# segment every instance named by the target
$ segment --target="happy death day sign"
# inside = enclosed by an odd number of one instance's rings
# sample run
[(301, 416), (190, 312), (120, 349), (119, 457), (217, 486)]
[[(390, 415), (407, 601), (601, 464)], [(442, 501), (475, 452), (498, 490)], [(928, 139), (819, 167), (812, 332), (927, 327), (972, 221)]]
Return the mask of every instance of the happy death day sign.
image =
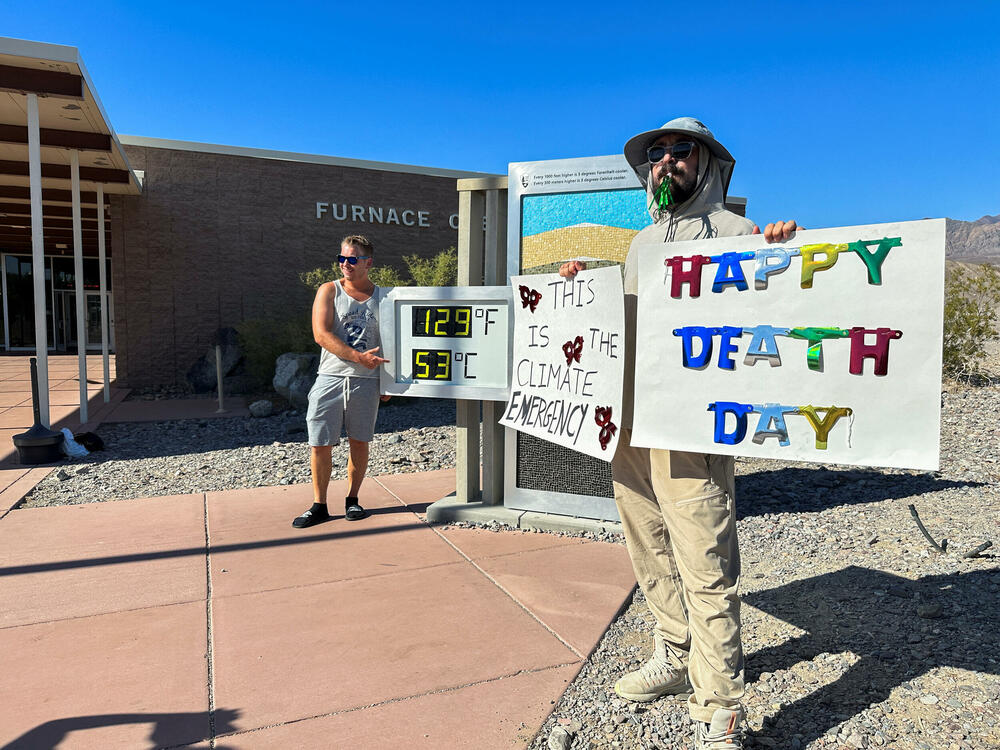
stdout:
[(791, 243), (768, 245), (757, 235), (645, 246), (640, 250), (633, 445), (721, 454), (930, 470), (938, 469), (945, 224), (941, 219), (798, 232)]
[(501, 421), (503, 425), (598, 458), (611, 460), (617, 446), (621, 408), (624, 353), (624, 314), (621, 268), (613, 266), (580, 272), (572, 279), (553, 274), (511, 276), (515, 309), (511, 393)]

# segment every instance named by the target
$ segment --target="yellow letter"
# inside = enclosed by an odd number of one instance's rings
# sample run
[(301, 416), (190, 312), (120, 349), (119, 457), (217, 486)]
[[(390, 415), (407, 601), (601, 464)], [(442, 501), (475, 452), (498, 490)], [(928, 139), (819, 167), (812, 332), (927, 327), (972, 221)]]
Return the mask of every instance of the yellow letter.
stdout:
[[(837, 261), (839, 253), (848, 249), (848, 244), (841, 244), (835, 245), (827, 243), (801, 246), (800, 251), (802, 260), (800, 288), (812, 288), (814, 272), (831, 268)], [(822, 253), (824, 257), (823, 261), (815, 261), (814, 257), (817, 253)]]

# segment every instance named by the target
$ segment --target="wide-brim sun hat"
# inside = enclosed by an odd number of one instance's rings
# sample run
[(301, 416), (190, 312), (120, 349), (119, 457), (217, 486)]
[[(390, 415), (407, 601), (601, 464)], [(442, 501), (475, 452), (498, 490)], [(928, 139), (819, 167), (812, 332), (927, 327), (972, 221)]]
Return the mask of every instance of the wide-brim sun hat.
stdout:
[(709, 149), (723, 165), (724, 183), (727, 190), (735, 159), (723, 145), (718, 142), (710, 130), (700, 121), (692, 117), (685, 117), (674, 118), (657, 129), (641, 133), (629, 139), (624, 147), (624, 154), (628, 163), (641, 175), (648, 170), (647, 148), (656, 140), (667, 133), (678, 133), (690, 135)]

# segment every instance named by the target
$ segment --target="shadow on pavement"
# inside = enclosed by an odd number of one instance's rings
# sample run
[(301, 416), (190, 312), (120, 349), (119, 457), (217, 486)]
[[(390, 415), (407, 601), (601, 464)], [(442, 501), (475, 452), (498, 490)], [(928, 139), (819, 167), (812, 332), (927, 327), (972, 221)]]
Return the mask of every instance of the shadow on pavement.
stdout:
[[(206, 546), (196, 546), (184, 548), (70, 560), (0, 567), (0, 577), (79, 568), (87, 568), (190, 556), (205, 556)], [(363, 520), (359, 522), (352, 522), (352, 526), (361, 526), (347, 531), (334, 531), (324, 534), (316, 534), (300, 531), (305, 535), (297, 537), (287, 537), (251, 542), (217, 545), (210, 545), (207, 550), (210, 554), (306, 544), (356, 537), (418, 529), (431, 529), (426, 523), (420, 522), (403, 524), (387, 527), (365, 528)], [(331, 516), (331, 520), (344, 520), (342, 516)], [(400, 511), (409, 512), (409, 508), (400, 507)]]
[[(162, 747), (193, 743), (207, 738), (209, 734), (210, 720), (214, 723), (214, 735), (236, 731), (232, 723), (241, 715), (239, 710), (217, 709), (210, 716), (209, 712), (169, 713), (139, 713), (103, 714), (68, 718), (49, 721), (30, 730), (6, 745), (1, 750), (38, 750), (57, 747), (71, 732), (120, 725), (153, 723), (153, 728), (148, 740), (152, 747)], [(217, 742), (212, 746), (218, 750), (227, 750), (228, 746)]]

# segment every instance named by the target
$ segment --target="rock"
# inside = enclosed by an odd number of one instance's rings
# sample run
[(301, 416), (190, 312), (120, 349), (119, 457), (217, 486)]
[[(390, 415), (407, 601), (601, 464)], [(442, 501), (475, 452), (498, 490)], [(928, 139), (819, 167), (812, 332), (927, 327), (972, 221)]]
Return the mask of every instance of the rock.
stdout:
[(927, 619), (933, 619), (941, 617), (943, 613), (941, 605), (934, 603), (929, 603), (918, 606), (917, 613), (919, 617)]
[(186, 379), (196, 393), (204, 393), (216, 390), (217, 386), (217, 376), (216, 343), (221, 347), (221, 366), (223, 377), (234, 374), (242, 362), (243, 356), (238, 343), (238, 334), (234, 328), (221, 328), (216, 331), (213, 344), (204, 355), (193, 363), (186, 375)]
[(272, 384), (276, 392), (288, 400), (296, 409), (303, 410), (308, 409), (308, 393), (316, 379), (319, 363), (319, 356), (315, 354), (301, 353), (286, 353), (279, 356), (276, 361), (275, 372)]
[(56, 474), (56, 478), (60, 481), (65, 481), (69, 479), (70, 475), (63, 469), (59, 469)]
[(249, 406), (249, 411), (252, 417), (259, 418), (263, 418), (271, 416), (273, 409), (273, 405), (271, 401), (262, 399), (254, 402)]
[(564, 727), (558, 726), (553, 729), (549, 735), (547, 744), (548, 750), (568, 750), (572, 742), (572, 735)]
[(939, 701), (938, 697), (930, 694), (920, 696), (919, 700), (922, 704), (929, 705), (933, 705), (938, 703)]

